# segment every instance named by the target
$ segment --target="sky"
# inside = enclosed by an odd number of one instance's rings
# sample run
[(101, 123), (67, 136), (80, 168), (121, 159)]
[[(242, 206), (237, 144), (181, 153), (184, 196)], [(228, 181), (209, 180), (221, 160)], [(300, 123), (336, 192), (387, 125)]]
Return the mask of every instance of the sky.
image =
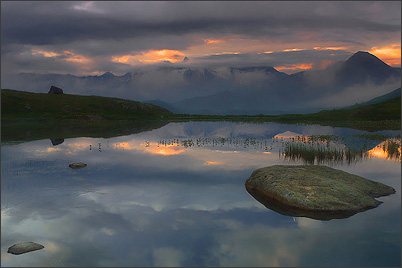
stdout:
[(217, 1), (213, 2), (195, 1), (127, 1), (123, 2), (101, 1), (78, 2), (66, 1), (31, 1), (23, 2), (1, 1), (1, 58), (2, 74), (9, 75), (23, 72), (34, 73), (51, 73), (81, 75), (99, 75), (108, 71), (120, 76), (137, 68), (157, 65), (230, 67), (237, 66), (272, 66), (278, 70), (289, 74), (310, 69), (322, 69), (334, 62), (345, 60), (357, 51), (368, 51), (393, 67), (401, 66), (401, 3), (397, 1), (355, 1), (351, 2), (343, 1), (296, 1)]

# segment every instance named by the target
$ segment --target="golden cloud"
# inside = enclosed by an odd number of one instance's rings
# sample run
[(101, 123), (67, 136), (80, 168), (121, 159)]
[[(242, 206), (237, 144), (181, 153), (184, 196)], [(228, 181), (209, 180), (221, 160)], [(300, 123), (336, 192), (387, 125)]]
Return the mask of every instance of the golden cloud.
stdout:
[(283, 66), (275, 67), (276, 70), (281, 71), (290, 71), (303, 70), (307, 70), (312, 68), (313, 67), (313, 63), (305, 63), (301, 64), (292, 64)]
[(225, 40), (215, 40), (207, 39), (203, 41), (207, 44), (214, 44), (226, 42)]
[(50, 51), (46, 51), (37, 49), (32, 49), (31, 52), (32, 55), (41, 55), (45, 57), (57, 57), (62, 55), (62, 54)]
[(67, 50), (64, 50), (63, 53), (59, 53), (52, 51), (48, 51), (37, 49), (32, 49), (31, 52), (32, 55), (41, 55), (47, 58), (57, 58), (62, 61), (72, 62), (74, 63), (87, 64), (91, 63), (91, 59), (79, 54), (77, 54)]
[(225, 163), (218, 161), (207, 161), (203, 164), (208, 165), (222, 165)]
[(295, 48), (291, 48), (293, 49), (286, 49), (281, 51), (284, 52), (292, 52), (297, 51), (301, 51), (304, 49)]
[(181, 61), (185, 56), (185, 54), (177, 50), (162, 49), (164, 50), (152, 50), (145, 52), (140, 55), (132, 55), (112, 56), (111, 60), (112, 62), (123, 63), (133, 65), (140, 63), (153, 63), (165, 61), (168, 61), (173, 63)]
[(401, 64), (401, 44), (389, 44), (391, 45), (380, 47), (372, 47), (370, 51), (369, 52), (382, 60), (386, 63), (391, 66), (400, 66)]
[(347, 50), (347, 47), (314, 47), (314, 50)]

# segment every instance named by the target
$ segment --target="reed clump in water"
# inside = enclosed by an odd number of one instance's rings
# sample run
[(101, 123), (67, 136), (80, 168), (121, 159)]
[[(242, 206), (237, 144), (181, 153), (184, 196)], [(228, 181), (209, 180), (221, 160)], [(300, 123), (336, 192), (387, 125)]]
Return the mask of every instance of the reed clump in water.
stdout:
[(339, 139), (337, 136), (331, 135), (317, 135), (315, 136), (303, 137), (289, 141), (284, 144), (284, 148), (282, 154), (285, 158), (293, 161), (302, 160), (306, 164), (323, 164), (325, 163), (329, 164), (346, 163), (350, 164), (369, 156), (368, 155), (363, 148), (359, 150), (353, 150), (342, 144), (337, 143)]

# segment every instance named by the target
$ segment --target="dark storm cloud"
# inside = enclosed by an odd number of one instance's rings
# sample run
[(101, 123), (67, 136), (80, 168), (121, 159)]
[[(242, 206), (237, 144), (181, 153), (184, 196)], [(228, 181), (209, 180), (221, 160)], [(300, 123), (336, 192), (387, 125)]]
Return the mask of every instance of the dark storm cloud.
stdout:
[(210, 65), (231, 66), (249, 66), (253, 64), (256, 66), (261, 65), (276, 66), (280, 66), (292, 64), (315, 63), (319, 63), (323, 61), (329, 60), (333, 62), (344, 61), (353, 54), (344, 50), (324, 50), (320, 51), (314, 50), (300, 50), (302, 51), (280, 52), (274, 52), (269, 54), (261, 53), (223, 54), (217, 54), (195, 58), (201, 61), (201, 64), (209, 63)]
[[(340, 12), (334, 16), (317, 14), (312, 10), (293, 10), (301, 4), (294, 4), (294, 9), (290, 9), (292, 5), (275, 2), (259, 3), (255, 4), (231, 2), (203, 3), (182, 3), (170, 2), (162, 4), (163, 10), (156, 14), (152, 9), (156, 9), (159, 5), (133, 2), (125, 3), (123, 7), (128, 15), (124, 15), (124, 10), (119, 7), (119, 3), (95, 3), (99, 8), (97, 13), (89, 10), (78, 10), (74, 7), (84, 4), (75, 2), (2, 2), (2, 44), (17, 43), (40, 45), (51, 44), (61, 44), (74, 41), (121, 39), (149, 36), (163, 34), (179, 35), (190, 33), (233, 33), (254, 36), (269, 35), (280, 36), (290, 34), (282, 30), (288, 29), (292, 31), (329, 29), (356, 30), (379, 32), (394, 32), (400, 30), (400, 25), (378, 22), (365, 17), (353, 16), (348, 16)], [(135, 12), (137, 9), (141, 10), (141, 6), (145, 7), (142, 16), (137, 17)], [(348, 3), (344, 3), (342, 11), (348, 9)], [(313, 6), (307, 3), (303, 5), (304, 9)], [(273, 13), (277, 9), (282, 11), (278, 14)], [(216, 12), (206, 12), (216, 8)], [(104, 4), (107, 10), (101, 11)], [(321, 2), (317, 2), (314, 6), (319, 6)], [(287, 8), (286, 12), (280, 8)], [(133, 15), (129, 17), (131, 10)], [(224, 8), (228, 8), (225, 13)]]
[[(367, 42), (390, 40), (394, 43), (400, 43), (400, 2), (296, 2), (266, 1), (248, 2), (236, 1), (232, 2), (222, 1), (213, 2), (191, 1), (164, 2), (140, 1), (115, 2), (107, 1), (83, 2), (60, 2), (56, 1), (36, 2), (6, 2), (2, 1), (1, 27), (2, 65), (7, 67), (6, 73), (18, 73), (32, 67), (31, 72), (51, 70), (62, 73), (78, 72), (78, 67), (71, 62), (63, 61), (56, 63), (57, 59), (34, 57), (27, 54), (34, 49), (62, 53), (67, 50), (91, 59), (92, 65), (103, 67), (90, 69), (85, 73), (109, 71), (126, 72), (133, 68), (128, 64), (117, 64), (110, 61), (112, 56), (140, 54), (144, 51), (166, 49), (183, 51), (195, 46), (204, 45), (204, 39), (209, 38), (220, 39), (234, 34), (246, 39), (266, 40), (268, 46), (270, 42), (278, 44), (298, 44), (314, 40), (319, 47), (321, 42), (333, 42), (357, 45), (366, 49), (372, 48)], [(212, 62), (240, 61), (250, 62), (254, 59), (258, 62), (262, 57), (256, 57), (251, 50), (251, 54), (227, 55), (204, 57), (204, 61), (210, 58)], [(197, 58), (186, 54), (190, 59), (189, 64), (193, 64)], [(199, 54), (215, 54), (204, 51)], [(243, 48), (249, 46), (242, 43)], [(315, 36), (309, 38), (306, 34)]]

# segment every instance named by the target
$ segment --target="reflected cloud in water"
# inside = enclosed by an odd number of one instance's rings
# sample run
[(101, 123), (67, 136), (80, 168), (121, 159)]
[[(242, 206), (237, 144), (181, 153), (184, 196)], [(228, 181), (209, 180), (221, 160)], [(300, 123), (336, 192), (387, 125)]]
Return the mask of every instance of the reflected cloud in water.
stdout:
[[(85, 266), (89, 267), (158, 266), (371, 266), (400, 266), (400, 163), (379, 158), (364, 159), (354, 165), (334, 164), (339, 169), (390, 185), (398, 190), (395, 195), (383, 198), (384, 204), (375, 209), (341, 220), (321, 221), (300, 217), (283, 216), (266, 208), (246, 192), (244, 182), (256, 168), (287, 163), (279, 154), (282, 143), (272, 138), (276, 135), (288, 131), (303, 134), (350, 136), (357, 132), (349, 129), (268, 123), (259, 125), (213, 122), (170, 124), (152, 131), (107, 139), (95, 138), (65, 139), (63, 143), (54, 147), (46, 140), (2, 146), (2, 193), (1, 197), (2, 215), (2, 266)], [(6, 253), (8, 247), (20, 241), (34, 241), (45, 246), (43, 250), (19, 256)], [(84, 162), (89, 165), (84, 169), (72, 170), (67, 166), (74, 162)], [(185, 146), (182, 141), (193, 141), (194, 146)], [(162, 144), (163, 141), (178, 141), (179, 144)], [(244, 146), (248, 138), (248, 146)]]
[(372, 149), (371, 150), (367, 151), (369, 158), (376, 157), (388, 160), (393, 160), (401, 162), (401, 140), (393, 139), (386, 139), (388, 140), (382, 142)]

